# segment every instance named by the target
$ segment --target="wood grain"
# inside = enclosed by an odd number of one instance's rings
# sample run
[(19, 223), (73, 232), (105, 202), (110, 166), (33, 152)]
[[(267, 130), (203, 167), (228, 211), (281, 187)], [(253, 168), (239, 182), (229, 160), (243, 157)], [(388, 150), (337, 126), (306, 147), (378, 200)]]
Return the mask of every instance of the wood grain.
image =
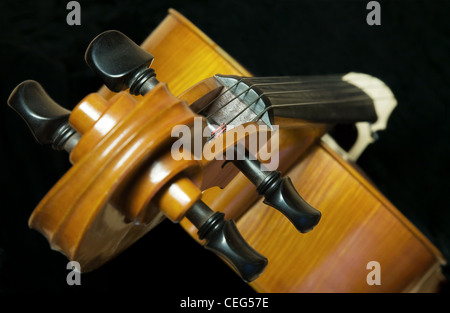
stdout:
[[(265, 273), (251, 285), (260, 292), (399, 292), (406, 291), (417, 283), (435, 264), (443, 261), (442, 256), (419, 231), (355, 171), (349, 169), (328, 149), (321, 146), (314, 146), (301, 162), (288, 172), (297, 189), (307, 201), (322, 212), (322, 220), (314, 230), (307, 234), (297, 234), (293, 226), (276, 211), (260, 202), (254, 205), (238, 222), (239, 229), (252, 246), (270, 259)], [(369, 261), (378, 261), (381, 266), (381, 285), (368, 285), (365, 280), (370, 271), (366, 267)]]
[[(84, 135), (76, 147), (79, 155), (70, 170), (63, 176), (38, 205), (29, 220), (30, 227), (37, 229), (47, 237), (53, 249), (60, 251), (70, 259), (78, 261), (84, 271), (89, 271), (98, 267), (122, 251), (159, 223), (163, 217), (164, 208), (171, 212), (171, 216), (177, 216), (190, 207), (189, 203), (180, 203), (174, 211), (171, 201), (165, 201), (158, 206), (149, 206), (143, 201), (139, 213), (127, 211), (135, 207), (123, 202), (123, 192), (129, 190), (128, 186), (131, 182), (135, 186), (140, 181), (133, 178), (151, 158), (157, 164), (159, 157), (165, 159), (161, 149), (170, 145), (170, 131), (175, 125), (192, 123), (194, 115), (185, 103), (169, 93), (165, 85), (161, 83), (139, 101), (124, 92), (112, 98), (107, 110)], [(144, 196), (155, 194), (154, 189), (158, 190), (164, 185), (157, 180), (145, 185)], [(104, 119), (108, 120), (109, 110), (113, 110), (109, 119), (117, 122), (106, 130), (97, 131), (96, 125)], [(139, 215), (152, 216), (143, 224), (136, 223), (135, 214)], [(201, 193), (199, 189), (191, 188), (193, 198), (190, 202), (194, 201), (200, 197)], [(124, 115), (121, 109), (116, 110), (125, 100), (129, 103), (123, 107), (132, 109)], [(171, 166), (170, 171), (185, 171), (186, 166)], [(167, 176), (159, 175), (160, 180), (164, 180)], [(168, 176), (173, 178), (177, 172)], [(116, 120), (117, 115), (122, 118)]]
[[(294, 182), (300, 194), (323, 213), (322, 221), (311, 233), (301, 234), (277, 211), (265, 205), (259, 200), (254, 187), (242, 174), (238, 174), (224, 189), (212, 188), (203, 192), (203, 200), (214, 209), (226, 212), (228, 218), (236, 219), (240, 231), (255, 249), (268, 257), (269, 263), (267, 270), (252, 285), (257, 291), (266, 292), (396, 292), (420, 290), (420, 285), (428, 275), (445, 262), (440, 252), (391, 204), (350, 165), (324, 145), (314, 144), (325, 130), (323, 125), (308, 125), (288, 127), (286, 123), (280, 131), (283, 139), (280, 157), (280, 170), (287, 173)], [(183, 64), (168, 47), (173, 43), (172, 34), (152, 34), (143, 45), (156, 56), (154, 67), (168, 83), (174, 93), (187, 89), (199, 80), (219, 73), (249, 76), (249, 72), (244, 69), (200, 31), (177, 13), (172, 11), (160, 27), (168, 26), (196, 44), (189, 50), (195, 60), (188, 58), (187, 64)], [(372, 260), (380, 262), (382, 269), (382, 286), (370, 286), (366, 283), (367, 263)], [(174, 59), (176, 70), (183, 78), (171, 76), (167, 62)], [(184, 219), (181, 225), (195, 238), (195, 228)], [(187, 41), (177, 41), (183, 51)], [(223, 58), (218, 62), (213, 61), (212, 56)], [(194, 72), (198, 73), (193, 77), (189, 76)]]
[[(282, 214), (262, 203), (253, 186), (242, 174), (238, 174), (223, 188), (213, 187), (203, 190), (202, 200), (217, 211), (225, 211), (227, 218), (236, 219), (239, 230), (251, 245), (270, 260), (266, 270), (251, 286), (260, 292), (399, 292), (420, 290), (425, 280), (436, 286), (437, 282), (430, 279), (444, 261), (439, 251), (386, 199), (351, 166), (318, 140), (326, 130), (326, 125), (302, 124), (290, 122), (280, 127), (280, 171), (290, 176), (300, 194), (310, 203), (322, 212), (322, 220), (311, 233), (299, 234)], [(62, 251), (71, 259), (83, 263), (83, 270), (94, 269), (124, 250), (159, 223), (166, 213), (174, 222), (181, 219), (181, 225), (196, 239), (195, 229), (183, 216), (189, 205), (200, 197), (200, 185), (218, 173), (205, 162), (200, 166), (195, 162), (181, 164), (168, 161), (166, 151), (172, 127), (181, 124), (191, 124), (195, 116), (183, 101), (173, 96), (160, 84), (144, 97), (133, 97), (126, 93), (113, 94), (102, 87), (98, 95), (85, 98), (70, 120), (84, 135), (71, 154), (74, 165), (43, 199), (30, 218), (30, 225), (43, 233), (55, 249)], [(191, 23), (172, 9), (168, 16), (141, 45), (155, 56), (153, 66), (159, 80), (167, 83), (172, 94), (179, 95), (197, 83), (218, 73), (250, 76), (248, 72)], [(366, 283), (367, 267), (369, 260), (381, 263), (381, 286), (371, 286)], [(152, 174), (158, 169), (159, 163), (174, 171), (162, 176), (160, 181), (151, 181)], [(183, 94), (183, 98), (193, 102), (209, 90), (204, 83), (202, 91), (195, 94)], [(83, 101), (92, 103), (94, 110), (92, 114), (83, 110)], [(190, 195), (186, 201), (177, 198), (185, 195), (185, 191)]]

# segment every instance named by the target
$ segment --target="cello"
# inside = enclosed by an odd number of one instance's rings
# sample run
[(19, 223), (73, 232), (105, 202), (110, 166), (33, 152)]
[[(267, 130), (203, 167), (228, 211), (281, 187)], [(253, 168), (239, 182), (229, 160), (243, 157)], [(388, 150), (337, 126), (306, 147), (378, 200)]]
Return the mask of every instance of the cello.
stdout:
[[(218, 96), (210, 93), (218, 88), (209, 78), (217, 74), (251, 77), (248, 72), (181, 15), (172, 10), (169, 15), (141, 46), (155, 56), (152, 66), (160, 82), (168, 83), (170, 94), (155, 82), (148, 95), (132, 97), (124, 91), (114, 95), (105, 88), (81, 101), (70, 115), (70, 125), (83, 135), (80, 139), (67, 127), (59, 130), (62, 140), (56, 143), (50, 138), (54, 146), (67, 143), (67, 136), (72, 137), (68, 145), (56, 147), (71, 151), (70, 158), (74, 165), (71, 170), (49, 193), (34, 212), (30, 223), (48, 238), (53, 248), (64, 252), (70, 259), (80, 260), (83, 271), (93, 269), (115, 256), (154, 227), (165, 217), (180, 223), (187, 232), (196, 238), (196, 227), (184, 216), (194, 200), (200, 199), (214, 212), (223, 211), (228, 220), (235, 220), (237, 228), (249, 245), (268, 258), (267, 268), (258, 278), (246, 276), (254, 290), (262, 292), (375, 292), (418, 291), (434, 281), (444, 260), (438, 250), (372, 186), (354, 168), (318, 139), (328, 129), (327, 123), (299, 123), (286, 118), (279, 132), (282, 161), (279, 170), (290, 177), (296, 189), (308, 203), (321, 212), (322, 217), (316, 228), (307, 234), (300, 234), (285, 216), (259, 200), (254, 184), (243, 174), (235, 170), (233, 178), (223, 178), (231, 165), (213, 169), (195, 160), (181, 164), (173, 164), (167, 154), (157, 153), (169, 135), (168, 130), (155, 128), (155, 121), (150, 125), (138, 124), (141, 111), (130, 117), (134, 107), (151, 107), (154, 111), (146, 113), (148, 119), (167, 108), (184, 116), (185, 120), (177, 120), (175, 125), (192, 123), (194, 116), (182, 103), (192, 105), (209, 94), (208, 102)], [(128, 132), (133, 134), (144, 125), (147, 129), (139, 133), (146, 144), (139, 153), (147, 156), (125, 162), (120, 172), (113, 171), (121, 162), (119, 157), (132, 154), (127, 150), (117, 151), (117, 163), (108, 163), (110, 156), (101, 158), (119, 138)], [(161, 164), (170, 165), (170, 174), (152, 191), (156, 196), (155, 200), (149, 199), (149, 185), (145, 174), (150, 175)], [(366, 264), (373, 259), (383, 265), (383, 285), (371, 286), (366, 283)], [(178, 208), (180, 194), (172, 193), (168, 184), (181, 173), (185, 173), (176, 186), (191, 190), (191, 202)], [(150, 149), (152, 137), (164, 132), (164, 136)], [(145, 165), (146, 169), (138, 176), (135, 170)], [(150, 162), (156, 155), (164, 160)], [(38, 87), (33, 87), (38, 94), (45, 96)], [(106, 169), (97, 172), (95, 164)], [(98, 237), (104, 238), (98, 242), (91, 239)], [(70, 210), (61, 210), (69, 203)], [(115, 205), (104, 205), (111, 200)], [(62, 119), (66, 111), (57, 116)], [(125, 117), (131, 124), (124, 124)]]

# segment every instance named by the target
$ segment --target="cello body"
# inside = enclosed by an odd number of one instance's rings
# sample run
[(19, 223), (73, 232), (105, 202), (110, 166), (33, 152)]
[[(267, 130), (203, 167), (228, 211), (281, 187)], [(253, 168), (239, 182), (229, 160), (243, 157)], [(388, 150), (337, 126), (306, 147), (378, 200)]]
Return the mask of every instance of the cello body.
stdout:
[[(185, 171), (203, 193), (195, 195), (216, 211), (223, 211), (229, 219), (234, 219), (240, 232), (250, 245), (270, 260), (264, 274), (249, 284), (258, 292), (402, 292), (435, 291), (441, 279), (440, 268), (445, 261), (438, 249), (379, 192), (359, 171), (319, 140), (328, 129), (328, 125), (307, 123), (293, 123), (287, 119), (279, 128), (280, 146), (280, 165), (278, 170), (289, 176), (302, 197), (322, 213), (321, 223), (309, 234), (301, 234), (277, 211), (263, 203), (252, 184), (240, 173), (222, 185), (215, 186), (207, 180), (217, 172), (197, 162), (186, 163), (178, 172)], [(140, 96), (134, 97), (135, 101), (148, 101), (162, 110), (170, 108), (185, 112), (181, 102), (191, 104), (209, 91), (205, 80), (216, 74), (246, 76), (252, 75), (178, 12), (170, 10), (169, 14), (141, 45), (155, 56), (152, 66), (158, 74), (158, 80), (167, 84), (167, 90), (161, 87), (143, 100)], [(87, 210), (82, 214), (74, 209), (65, 216), (55, 209), (59, 203), (55, 196), (60, 190), (69, 189), (64, 184), (71, 180), (82, 180), (76, 176), (76, 169), (62, 179), (41, 203), (30, 220), (31, 225), (47, 235), (48, 240), (55, 242), (54, 248), (63, 252), (72, 259), (84, 258), (94, 268), (120, 253), (158, 224), (165, 217), (154, 206), (143, 214), (145, 227), (135, 227), (114, 212), (114, 206), (104, 207), (99, 204), (99, 213)], [(118, 103), (122, 104), (116, 113), (119, 118), (131, 107), (133, 99), (130, 95), (114, 94), (104, 87), (95, 95), (82, 101), (77, 107), (81, 107), (84, 102), (97, 103), (99, 107), (108, 107)], [(84, 164), (89, 168), (89, 162), (85, 157), (90, 151), (86, 143), (76, 147), (70, 156), (75, 168), (80, 168)], [(171, 220), (178, 222), (196, 240), (195, 229), (187, 219), (182, 218), (181, 210), (169, 213), (164, 211)], [(90, 239), (105, 231), (113, 234), (110, 246), (95, 246)], [(379, 267), (381, 280), (374, 283), (370, 280), (373, 263)], [(86, 224), (87, 219), (89, 223), (80, 241), (72, 231)], [(123, 176), (111, 174), (105, 181), (120, 180)], [(183, 123), (190, 123), (194, 115), (186, 113)], [(79, 123), (76, 128), (88, 130), (92, 125)], [(53, 212), (62, 216), (49, 218), (52, 213), (47, 204), (52, 203)], [(147, 153), (153, 143), (148, 135), (148, 147), (142, 153)], [(71, 123), (77, 120), (77, 115), (72, 112)], [(99, 258), (93, 257), (99, 250), (103, 251)], [(98, 166), (109, 166), (106, 160)], [(66, 228), (62, 232), (59, 227), (65, 223)], [(165, 97), (169, 90), (173, 97)], [(79, 196), (66, 192), (75, 199)], [(124, 126), (124, 132), (133, 130)], [(131, 191), (139, 194), (140, 188)], [(142, 188), (151, 188), (141, 183)]]
[[(288, 174), (303, 197), (322, 212), (322, 220), (312, 232), (305, 235), (299, 233), (280, 213), (259, 201), (254, 202), (248, 199), (256, 197), (254, 189), (243, 175), (239, 175), (223, 190), (208, 190), (204, 192), (204, 199), (212, 208), (227, 208), (227, 215), (236, 219), (239, 230), (253, 247), (269, 258), (269, 264), (263, 275), (250, 285), (259, 292), (405, 292), (433, 290), (440, 279), (440, 267), (444, 261), (442, 255), (420, 231), (410, 222), (354, 168), (328, 147), (317, 140), (321, 131), (309, 126), (300, 130), (287, 127), (281, 133), (285, 152), (288, 156), (282, 161), (284, 173)], [(216, 74), (251, 75), (247, 71), (190, 22), (172, 9), (169, 15), (141, 46), (155, 55), (154, 68), (160, 75), (160, 80), (167, 82), (171, 91), (177, 95), (199, 81)], [(382, 276), (381, 285), (369, 285), (366, 280), (370, 271), (366, 267), (371, 260), (381, 264)], [(188, 231), (192, 230), (182, 223)], [(170, 47), (175, 42), (176, 48)]]

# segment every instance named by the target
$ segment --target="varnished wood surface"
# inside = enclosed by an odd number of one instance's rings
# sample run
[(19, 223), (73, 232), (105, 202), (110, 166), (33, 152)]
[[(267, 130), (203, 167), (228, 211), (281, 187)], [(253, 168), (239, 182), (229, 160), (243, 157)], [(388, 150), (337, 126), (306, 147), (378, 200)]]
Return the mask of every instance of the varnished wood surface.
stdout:
[[(231, 73), (243, 76), (249, 76), (251, 74), (194, 25), (179, 13), (174, 10), (169, 10), (169, 14), (140, 46), (153, 54), (155, 58), (151, 66), (156, 70), (156, 76), (159, 81), (166, 82), (170, 91), (177, 96), (195, 84), (218, 73)], [(113, 95), (105, 86), (98, 92), (107, 98)]]
[[(270, 263), (265, 273), (251, 285), (260, 292), (390, 292), (413, 291), (429, 272), (436, 269), (444, 261), (440, 253), (399, 211), (348, 164), (324, 146), (316, 144), (288, 174), (294, 182), (300, 194), (323, 213), (322, 221), (311, 233), (299, 234), (283, 215), (259, 201), (252, 205), (258, 199), (253, 187), (241, 173), (225, 189), (213, 188), (204, 192), (203, 200), (216, 210), (224, 211), (229, 218), (237, 219), (239, 230), (255, 249), (268, 257)], [(171, 56), (173, 52), (163, 48), (168, 43), (158, 35), (153, 35), (143, 44), (156, 56), (154, 67), (157, 72), (165, 73), (165, 77), (174, 91), (187, 89), (189, 84), (198, 82), (197, 76), (188, 82), (190, 71), (203, 72), (199, 77), (212, 76), (218, 73), (224, 74), (249, 75), (241, 66), (233, 67), (235, 62), (218, 67), (210, 65), (210, 54), (220, 55), (222, 51), (189, 22), (173, 11), (164, 22), (172, 26), (175, 20), (182, 24), (176, 27), (185, 29), (176, 31), (186, 36), (194, 36), (193, 40), (199, 44), (211, 44), (207, 47), (195, 46), (193, 56), (198, 60), (206, 60), (193, 68), (188, 60), (186, 65), (176, 64), (177, 69), (187, 80), (182, 81), (168, 73), (165, 62), (156, 63), (156, 59), (178, 59)], [(292, 141), (283, 145), (281, 171), (287, 171), (313, 142), (298, 140), (305, 134), (304, 130), (293, 134), (281, 129), (284, 133), (283, 140)], [(382, 269), (382, 285), (373, 287), (366, 284), (367, 264), (371, 260), (380, 262)], [(195, 239), (195, 228), (184, 219), (181, 224)], [(320, 135), (320, 128), (315, 133), (305, 132), (313, 139)], [(230, 56), (225, 55), (225, 60), (230, 60)], [(159, 38), (155, 43), (151, 38)]]
[[(251, 285), (257, 290), (263, 292), (394, 292), (410, 291), (431, 267), (443, 260), (440, 254), (419, 231), (355, 171), (349, 168), (332, 151), (322, 146), (315, 146), (288, 174), (292, 179), (297, 189), (307, 201), (322, 212), (322, 218), (318, 226), (310, 233), (296, 235), (292, 225), (275, 210), (259, 202), (252, 207), (238, 222), (238, 227), (253, 247), (268, 257), (270, 261), (265, 273)], [(366, 267), (369, 261), (377, 261), (381, 266), (381, 285), (368, 285), (365, 280), (369, 272)]]
[[(299, 234), (278, 211), (264, 205), (257, 197), (252, 186), (240, 173), (223, 190), (216, 187), (203, 191), (203, 200), (214, 209), (226, 212), (227, 217), (236, 219), (240, 231), (254, 248), (269, 258), (269, 265), (265, 273), (251, 285), (259, 292), (358, 292), (375, 291), (392, 292), (413, 290), (422, 279), (443, 260), (436, 248), (383, 197), (343, 160), (317, 141), (324, 129), (323, 125), (313, 126), (282, 129), (283, 144), (280, 154), (283, 161), (281, 170), (288, 173), (302, 196), (323, 213), (322, 222), (309, 234)], [(135, 111), (133, 105), (114, 108), (114, 103), (121, 97), (103, 89), (98, 93), (109, 101), (113, 120), (121, 122), (117, 127), (96, 129), (103, 116), (99, 113), (91, 118), (97, 122), (81, 122), (77, 128), (85, 133), (72, 154), (73, 167), (46, 196), (31, 218), (31, 225), (45, 234), (55, 249), (63, 250), (69, 258), (83, 262), (94, 268), (122, 251), (157, 224), (163, 216), (159, 208), (175, 221), (179, 220), (191, 201), (199, 196), (197, 187), (188, 185), (192, 199), (170, 213), (169, 208), (173, 203), (180, 204), (174, 193), (159, 184), (141, 183), (150, 168), (142, 170), (144, 176), (131, 178), (131, 174), (142, 164), (140, 158), (149, 159), (170, 136), (168, 132), (175, 124), (192, 123), (193, 114), (172, 97), (157, 97), (153, 91), (145, 97), (134, 97), (139, 106), (152, 105), (152, 110)], [(181, 15), (172, 10), (169, 15), (142, 45), (156, 57), (153, 66), (159, 80), (167, 83), (171, 92), (178, 95), (200, 81), (218, 73), (248, 76), (248, 72)], [(366, 284), (367, 266), (368, 261), (378, 261), (382, 268), (382, 285), (373, 287)], [(118, 184), (133, 181), (139, 186), (128, 189), (142, 196), (132, 197), (137, 201), (134, 207), (116, 206), (123, 190), (129, 190)], [(139, 133), (132, 138), (144, 142), (136, 155), (131, 153), (133, 146), (111, 153), (110, 148), (120, 143), (126, 145), (125, 135), (135, 130)], [(164, 189), (168, 198), (156, 197), (156, 203), (150, 204), (149, 185)], [(139, 217), (148, 224), (136, 227), (127, 217), (133, 219)], [(180, 222), (191, 235), (194, 230), (185, 219)], [(165, 129), (157, 125), (160, 119), (168, 119)], [(101, 101), (92, 100), (100, 111), (105, 108)], [(196, 164), (176, 167), (181, 171)], [(124, 126), (123, 116), (131, 125)], [(181, 117), (169, 110), (179, 110)], [(68, 206), (68, 210), (60, 211), (61, 206)], [(93, 176), (85, 174), (92, 171), (97, 174)], [(77, 171), (84, 165), (86, 171)], [(68, 182), (75, 182), (76, 189)]]
[[(164, 84), (159, 84), (140, 101), (123, 92), (111, 98), (108, 108), (112, 110), (110, 118), (106, 110), (84, 135), (72, 153), (79, 155), (70, 169), (49, 192), (39, 204), (30, 218), (29, 224), (47, 237), (53, 249), (61, 251), (70, 259), (80, 263), (84, 271), (89, 271), (101, 265), (122, 251), (160, 222), (163, 216), (159, 209), (163, 211), (168, 198), (173, 198), (175, 192), (168, 192), (168, 197), (162, 196), (158, 208), (151, 206), (145, 201), (140, 201), (138, 207), (124, 203), (123, 191), (128, 191), (131, 183), (135, 189), (143, 188), (143, 197), (148, 197), (163, 187), (166, 177), (173, 177), (177, 170), (184, 171), (187, 166), (172, 167), (167, 174), (162, 173), (149, 183), (141, 186), (135, 174), (146, 165), (147, 160), (152, 159), (154, 164), (159, 162), (159, 157), (165, 158), (159, 151), (169, 143), (171, 130), (175, 125), (192, 123), (194, 115), (185, 103), (171, 95)], [(171, 204), (167, 204), (166, 215), (177, 219), (184, 211), (190, 207), (189, 203), (201, 197), (200, 189), (190, 188), (190, 196), (196, 199), (181, 203), (175, 208)], [(104, 119), (115, 122), (109, 128), (99, 131), (95, 126)], [(147, 224), (136, 223), (142, 215)], [(125, 101), (129, 104), (121, 106)], [(116, 120), (116, 116), (123, 117)]]

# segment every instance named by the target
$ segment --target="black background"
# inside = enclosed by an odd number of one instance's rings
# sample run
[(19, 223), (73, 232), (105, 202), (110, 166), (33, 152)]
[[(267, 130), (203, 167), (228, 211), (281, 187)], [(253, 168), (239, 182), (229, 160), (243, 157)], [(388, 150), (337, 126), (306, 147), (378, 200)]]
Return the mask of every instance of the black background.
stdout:
[(0, 138), (0, 291), (145, 291), (154, 294), (174, 293), (231, 294), (253, 293), (251, 289), (218, 259), (195, 243), (179, 226), (165, 221), (124, 253), (96, 271), (82, 275), (82, 285), (70, 287), (66, 283), (66, 258), (50, 249), (44, 237), (27, 226), (28, 217), (39, 201), (70, 166), (65, 154), (37, 144), (22, 121), (5, 103), (14, 86), (26, 79), (37, 79), (58, 103), (70, 109), (87, 94), (98, 89), (102, 84), (84, 63), (84, 52), (91, 40), (103, 30), (118, 29), (137, 42), (142, 42), (167, 14), (167, 9), (171, 7), (183, 14), (255, 75), (308, 75), (342, 73), (353, 71), (368, 73), (385, 81), (397, 97), (398, 106), (392, 115), (386, 131), (380, 133), (380, 139), (369, 147), (358, 162), (381, 191), (450, 259), (450, 209), (448, 177), (450, 170), (449, 60), (450, 42), (449, 1), (381, 1), (381, 26), (369, 26), (366, 22), (366, 1), (85, 1), (81, 1), (81, 26), (66, 25), (67, 1), (6, 1), (0, 3), (0, 69), (1, 73)]

